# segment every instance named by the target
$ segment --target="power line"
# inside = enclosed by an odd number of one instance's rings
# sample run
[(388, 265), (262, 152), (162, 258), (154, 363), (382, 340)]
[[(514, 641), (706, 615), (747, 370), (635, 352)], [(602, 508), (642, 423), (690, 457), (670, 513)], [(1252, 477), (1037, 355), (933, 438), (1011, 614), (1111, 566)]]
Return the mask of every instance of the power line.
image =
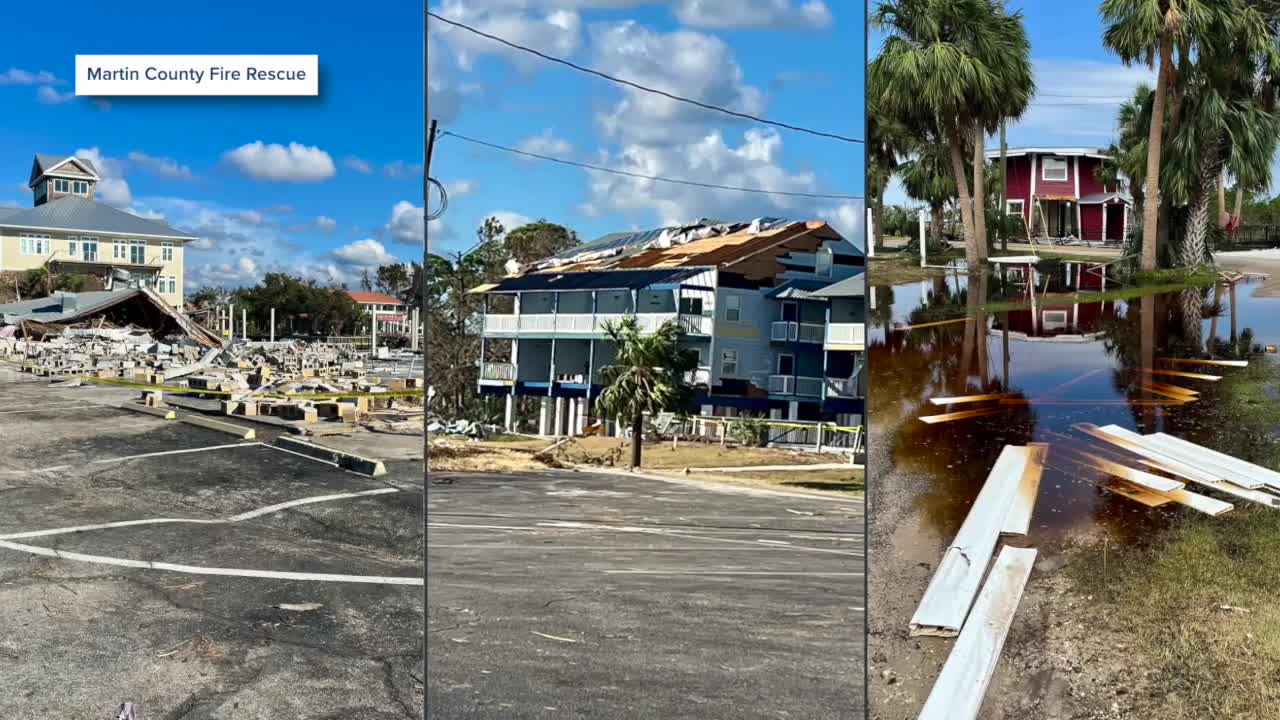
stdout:
[(1127, 100), (1132, 99), (1132, 96), (1102, 96), (1084, 95), (1064, 94), (1036, 93), (1036, 97), (1049, 97), (1058, 98), (1081, 99), (1108, 100)]
[(454, 137), (464, 141), (515, 154), (596, 171), (642, 179), (699, 187), (771, 195), (828, 199), (853, 200), (863, 200), (863, 196), (840, 194), (826, 194), (778, 191), (713, 184), (687, 180), (647, 175), (533, 153), (473, 138), (444, 129), (440, 135)]
[(485, 32), (462, 23), (450, 20), (428, 10), (427, 15), (447, 24), (460, 28), (515, 49), (532, 54), (549, 61), (553, 62), (627, 86), (706, 109), (715, 111), (769, 125), (851, 143), (864, 144), (863, 140), (766, 119), (758, 116), (704, 103), (630, 81), (544, 53)]

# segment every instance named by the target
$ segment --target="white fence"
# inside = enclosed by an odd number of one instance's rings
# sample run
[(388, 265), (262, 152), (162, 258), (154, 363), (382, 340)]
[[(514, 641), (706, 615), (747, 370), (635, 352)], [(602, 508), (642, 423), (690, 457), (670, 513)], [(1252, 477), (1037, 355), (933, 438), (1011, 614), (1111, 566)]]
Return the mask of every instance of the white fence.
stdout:
[(826, 344), (833, 345), (865, 345), (865, 323), (832, 323), (826, 327)]
[(772, 341), (794, 341), (814, 343), (823, 343), (824, 326), (822, 324), (785, 321), (771, 322), (770, 336)]

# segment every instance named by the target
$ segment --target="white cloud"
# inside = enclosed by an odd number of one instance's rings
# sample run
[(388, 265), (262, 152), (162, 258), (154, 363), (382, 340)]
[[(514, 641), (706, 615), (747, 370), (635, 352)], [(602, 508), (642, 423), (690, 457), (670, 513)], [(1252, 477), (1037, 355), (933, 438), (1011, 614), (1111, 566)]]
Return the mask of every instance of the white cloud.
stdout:
[(251, 275), (257, 272), (257, 264), (249, 255), (241, 255), (237, 262), (240, 272), (247, 275)]
[(820, 0), (810, 0), (794, 4), (789, 0), (679, 0), (674, 9), (677, 18), (685, 25), (717, 29), (759, 28), (772, 29), (825, 29), (831, 26), (832, 16), (826, 4)]
[(187, 180), (193, 180), (195, 177), (190, 167), (179, 163), (175, 160), (167, 157), (151, 156), (139, 151), (131, 151), (127, 156), (130, 161), (147, 171), (170, 179)]
[(74, 155), (89, 160), (96, 168), (100, 177), (95, 189), (95, 199), (102, 203), (123, 209), (128, 208), (132, 202), (131, 190), (125, 178), (125, 167), (123, 161), (103, 155), (97, 146), (90, 148), (82, 148), (75, 151)]
[(421, 245), (425, 237), (424, 209), (407, 201), (399, 201), (392, 208), (390, 221), (385, 229), (394, 242), (412, 245)]
[(36, 98), (39, 103), (46, 104), (63, 104), (71, 102), (75, 100), (76, 96), (73, 92), (60, 92), (49, 86), (45, 85), (37, 88)]
[(339, 262), (352, 267), (369, 268), (392, 263), (400, 262), (399, 258), (387, 252), (383, 244), (370, 238), (366, 238), (340, 247), (334, 250), (332, 254)]
[(371, 174), (373, 169), (369, 162), (361, 158), (354, 156), (348, 156), (343, 161), (343, 165), (347, 168), (362, 174)]
[(66, 82), (58, 78), (54, 74), (44, 70), (36, 71), (29, 71), (11, 67), (7, 70), (0, 73), (0, 86), (7, 85), (60, 85)]
[[(707, 180), (716, 184), (788, 192), (819, 192), (817, 177), (811, 172), (791, 172), (780, 166), (782, 139), (776, 131), (753, 129), (744, 133), (742, 143), (735, 147), (726, 143), (718, 130), (690, 143), (655, 146), (636, 144), (628, 145), (615, 155), (602, 152), (600, 164), (644, 175)], [(675, 224), (707, 217), (729, 220), (743, 220), (770, 215), (811, 219), (815, 212), (812, 201), (801, 198), (686, 186), (587, 170), (590, 197), (580, 210), (592, 216), (611, 212), (652, 214), (659, 224)], [(642, 225), (654, 225), (647, 217)]]
[(314, 220), (315, 227), (323, 232), (333, 232), (337, 226), (337, 222), (335, 219), (324, 216), (319, 216)]
[(336, 171), (333, 161), (328, 153), (315, 146), (306, 146), (293, 141), (287, 146), (276, 144), (266, 144), (259, 140), (228, 151), (223, 156), (224, 160), (236, 168), (245, 176), (262, 181), (303, 182), (317, 182), (333, 177)]
[(475, 181), (468, 179), (460, 179), (444, 183), (445, 190), (450, 198), (457, 198), (469, 194), (475, 190), (476, 185)]
[(1144, 82), (1153, 87), (1155, 83), (1154, 72), (1141, 65), (1127, 67), (1117, 61), (1033, 58), (1037, 95), (1023, 118), (1009, 129), (1009, 140), (1022, 145), (1103, 145), (1114, 137), (1117, 111), (1123, 99), (1131, 98), (1137, 85)]
[(247, 224), (252, 225), (261, 225), (265, 217), (259, 212), (254, 210), (245, 210), (236, 213), (236, 217)]
[(423, 164), (419, 163), (409, 163), (398, 160), (383, 165), (383, 173), (387, 176), (396, 179), (416, 179), (421, 180), (423, 173)]
[(538, 135), (525, 138), (517, 143), (516, 148), (525, 152), (555, 157), (565, 157), (572, 153), (573, 147), (568, 141), (555, 135), (554, 129), (548, 128)]
[[(759, 88), (749, 85), (729, 46), (717, 37), (686, 30), (664, 33), (654, 31), (633, 21), (592, 25), (592, 66), (604, 72), (683, 97), (749, 114), (763, 114), (765, 107), (765, 95)], [(657, 95), (631, 88), (623, 88), (623, 99), (608, 110), (597, 113), (597, 121), (609, 136), (628, 142), (668, 143), (702, 135), (710, 125), (723, 123), (726, 116)]]
[(846, 239), (860, 248), (865, 248), (865, 207), (862, 200), (846, 200), (835, 206), (817, 211), (817, 216), (828, 223)]
[(504, 234), (524, 225), (531, 223), (533, 219), (523, 214), (511, 211), (495, 211), (486, 214), (484, 217), (495, 217), (502, 225), (504, 229)]
[[(576, 11), (558, 8), (535, 12), (509, 7), (495, 9), (477, 7), (477, 3), (460, 0), (445, 0), (435, 11), (442, 16), (521, 45), (558, 57), (566, 57), (575, 53), (582, 43), (581, 20)], [(543, 61), (522, 51), (516, 50), (463, 30), (428, 19), (428, 29), (451, 51), (454, 62), (464, 71), (472, 70), (477, 59), (486, 55), (496, 55), (506, 58), (522, 73), (532, 73)]]

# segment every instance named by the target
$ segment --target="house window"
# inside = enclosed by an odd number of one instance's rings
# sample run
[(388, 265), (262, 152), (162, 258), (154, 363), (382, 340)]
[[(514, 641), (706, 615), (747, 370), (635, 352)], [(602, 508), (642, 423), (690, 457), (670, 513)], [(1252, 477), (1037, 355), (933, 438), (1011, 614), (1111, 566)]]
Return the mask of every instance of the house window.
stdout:
[(1006, 206), (1006, 215), (1015, 215), (1019, 217), (1025, 217), (1024, 212), (1024, 200), (1019, 199), (1017, 200), (1008, 200)]
[(722, 354), (722, 358), (721, 373), (722, 377), (736, 377), (738, 374), (738, 350), (725, 349)]
[(72, 184), (73, 192), (78, 195), (87, 196), (88, 192), (88, 183), (85, 181), (74, 181)]
[(80, 244), (81, 256), (84, 261), (91, 262), (96, 262), (98, 259), (98, 241), (96, 237), (80, 237)]
[(79, 245), (76, 237), (73, 236), (68, 238), (69, 256), (73, 259), (78, 259), (79, 255)]
[(54, 188), (55, 192), (65, 193), (70, 192), (70, 181), (63, 179), (54, 179)]
[(174, 258), (174, 243), (171, 241), (164, 241), (161, 243), (162, 257), (162, 262), (172, 262)]
[(680, 314), (695, 315), (699, 316), (703, 314), (703, 299), (696, 297), (681, 297), (680, 302)]
[(815, 264), (815, 273), (817, 277), (824, 278), (828, 278), (831, 276), (833, 261), (833, 254), (831, 248), (824, 248), (817, 253)]
[(129, 262), (133, 264), (145, 264), (145, 252), (146, 246), (144, 241), (138, 240), (129, 241)]
[(1044, 157), (1042, 163), (1042, 180), (1047, 181), (1066, 181), (1068, 178), (1068, 164), (1066, 159), (1062, 158)]
[(725, 298), (725, 320), (731, 322), (741, 322), (741, 297), (736, 295), (727, 295)]
[(793, 354), (788, 353), (778, 354), (777, 365), (777, 374), (782, 375), (795, 375), (795, 358)]
[(45, 255), (49, 252), (50, 242), (50, 236), (38, 234), (20, 234), (20, 249), (22, 255)]
[(176, 294), (176, 276), (158, 276), (155, 284), (155, 288), (158, 292), (168, 294)]

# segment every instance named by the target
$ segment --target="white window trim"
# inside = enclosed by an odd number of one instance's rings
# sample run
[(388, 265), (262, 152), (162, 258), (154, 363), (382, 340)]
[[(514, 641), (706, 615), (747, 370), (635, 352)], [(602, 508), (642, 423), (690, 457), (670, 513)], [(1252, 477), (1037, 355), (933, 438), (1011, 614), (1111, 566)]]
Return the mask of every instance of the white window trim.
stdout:
[(20, 245), (20, 254), (26, 256), (42, 256), (47, 255), (50, 247), (51, 238), (48, 234), (25, 233), (19, 233)]
[(173, 262), (175, 257), (175, 243), (171, 241), (161, 241), (161, 248), (162, 262)]
[(1006, 215), (1011, 215), (1015, 214), (1013, 207), (1016, 203), (1017, 207), (1016, 214), (1021, 217), (1025, 217), (1025, 201), (1021, 199), (1010, 199), (1006, 201)]
[(791, 375), (795, 375), (797, 370), (796, 359), (794, 353), (785, 352), (783, 353), (778, 353), (775, 365), (775, 372), (779, 375), (784, 375), (784, 374), (781, 368), (782, 360), (785, 357), (791, 359), (792, 369)]
[[(721, 377), (738, 378), (739, 364), (739, 357), (737, 349), (722, 349), (721, 366)], [(732, 365), (732, 372), (726, 369)], [(729, 359), (732, 354), (732, 360)]]
[[(97, 262), (99, 257), (99, 239), (95, 236), (79, 236), (80, 252), (79, 259), (89, 262)], [(89, 257), (88, 248), (93, 247), (92, 257)]]
[[(727, 322), (742, 323), (742, 309), (741, 296), (734, 294), (725, 295), (725, 307), (724, 320)], [(738, 318), (730, 318), (730, 311), (736, 311)], [(735, 301), (738, 307), (731, 307), (730, 301)]]
[[(1066, 158), (1054, 157), (1046, 157), (1044, 162), (1041, 163), (1041, 180), (1048, 182), (1064, 182), (1068, 181), (1070, 177), (1069, 162)], [(1062, 177), (1057, 177), (1050, 176), (1049, 162), (1060, 162)]]

